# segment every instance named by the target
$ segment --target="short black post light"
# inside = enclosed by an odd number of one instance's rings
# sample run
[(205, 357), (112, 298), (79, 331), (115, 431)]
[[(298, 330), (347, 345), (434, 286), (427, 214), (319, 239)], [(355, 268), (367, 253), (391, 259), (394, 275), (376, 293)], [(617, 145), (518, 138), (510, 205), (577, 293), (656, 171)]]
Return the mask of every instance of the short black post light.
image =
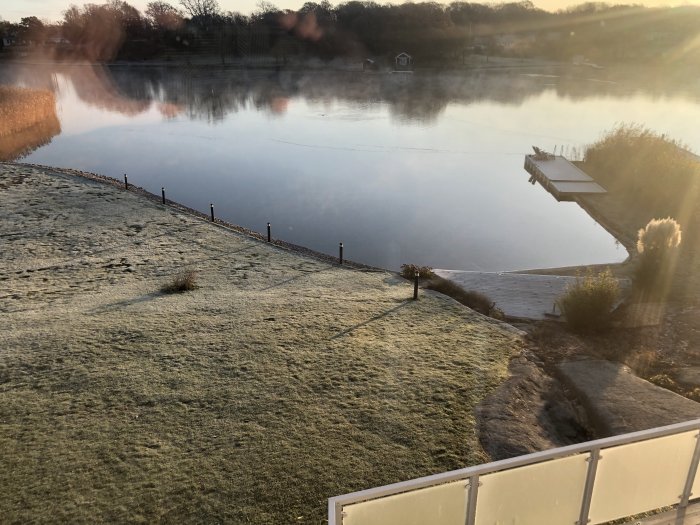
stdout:
[(214, 207), (213, 203), (210, 203), (210, 204), (211, 222), (215, 222)]
[(413, 300), (418, 300), (419, 275), (420, 277), (419, 271), (415, 271), (414, 282), (414, 289)]
[(341, 241), (339, 244), (339, 262), (341, 266), (343, 263), (343, 244)]
[(267, 241), (270, 242), (271, 242), (271, 224), (269, 221), (267, 224)]

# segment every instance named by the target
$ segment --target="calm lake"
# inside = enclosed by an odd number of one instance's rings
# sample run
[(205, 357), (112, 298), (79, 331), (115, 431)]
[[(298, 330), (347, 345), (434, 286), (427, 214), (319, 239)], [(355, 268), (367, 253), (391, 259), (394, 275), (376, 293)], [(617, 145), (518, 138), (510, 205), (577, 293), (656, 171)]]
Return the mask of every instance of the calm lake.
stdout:
[(539, 185), (530, 185), (522, 164), (532, 145), (571, 152), (599, 138), (602, 132), (621, 122), (637, 122), (686, 142), (692, 148), (700, 145), (700, 101), (697, 89), (674, 89), (608, 80), (604, 71), (578, 69), (574, 71), (518, 69), (435, 74), (167, 69), (138, 67), (96, 68), (89, 66), (26, 66), (0, 69), (1, 83), (50, 88), (56, 92), (59, 128), (23, 161), (86, 170), (120, 178), (127, 172), (130, 181), (159, 195), (163, 185), (169, 198), (207, 213), (212, 201), (219, 217), (263, 233), (269, 220), (274, 237), (336, 255), (338, 242), (344, 242), (346, 258), (394, 270), (408, 262), (443, 268), (494, 271), (622, 261), (628, 254), (611, 236), (574, 203), (559, 203)]

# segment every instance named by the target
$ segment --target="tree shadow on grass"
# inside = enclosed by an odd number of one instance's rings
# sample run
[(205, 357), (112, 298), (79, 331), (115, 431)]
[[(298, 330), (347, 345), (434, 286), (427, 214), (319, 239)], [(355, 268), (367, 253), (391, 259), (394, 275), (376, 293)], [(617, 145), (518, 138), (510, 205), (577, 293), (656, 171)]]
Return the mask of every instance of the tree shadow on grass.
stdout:
[(334, 340), (344, 336), (353, 331), (364, 326), (381, 319), (391, 314), (413, 302), (410, 300), (406, 300), (400, 304), (381, 313), (369, 319), (344, 330), (335, 335), (330, 338), (330, 340)]

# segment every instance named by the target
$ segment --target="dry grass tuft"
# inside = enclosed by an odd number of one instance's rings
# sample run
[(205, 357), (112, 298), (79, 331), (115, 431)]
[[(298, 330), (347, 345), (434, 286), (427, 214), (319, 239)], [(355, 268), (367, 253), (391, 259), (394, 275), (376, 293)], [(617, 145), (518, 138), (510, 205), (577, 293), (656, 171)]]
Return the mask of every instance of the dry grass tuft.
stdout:
[(619, 285), (609, 269), (596, 275), (589, 271), (583, 278), (577, 278), (576, 283), (568, 287), (566, 292), (558, 303), (566, 318), (567, 323), (574, 331), (582, 333), (601, 332), (610, 327), (612, 310), (619, 296)]
[(400, 273), (403, 278), (408, 279), (412, 281), (415, 277), (415, 273), (419, 273), (419, 279), (430, 279), (436, 276), (432, 271), (432, 267), (426, 266), (421, 266), (413, 264), (402, 264)]
[(170, 294), (175, 293), (181, 293), (194, 290), (198, 288), (196, 281), (197, 277), (197, 273), (193, 270), (185, 270), (175, 276), (172, 281), (161, 288), (161, 292)]

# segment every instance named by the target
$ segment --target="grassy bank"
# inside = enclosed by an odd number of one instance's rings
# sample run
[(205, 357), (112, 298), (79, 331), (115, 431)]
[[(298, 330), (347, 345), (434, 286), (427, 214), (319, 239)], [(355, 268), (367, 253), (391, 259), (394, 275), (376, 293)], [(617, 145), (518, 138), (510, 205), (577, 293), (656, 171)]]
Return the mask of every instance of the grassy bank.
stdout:
[[(325, 515), (325, 499), (330, 496), (476, 463), (486, 459), (478, 444), (473, 408), (504, 379), (509, 356), (519, 344), (513, 332), (435, 292), (422, 292), (421, 301), (410, 301), (412, 286), (391, 273), (350, 270), (266, 245), (110, 186), (11, 165), (0, 166), (0, 232), (3, 242), (0, 277), (0, 504), (7, 522), (136, 522), (321, 523)], [(198, 289), (180, 294), (164, 294), (159, 290), (184, 269), (196, 269)]]

